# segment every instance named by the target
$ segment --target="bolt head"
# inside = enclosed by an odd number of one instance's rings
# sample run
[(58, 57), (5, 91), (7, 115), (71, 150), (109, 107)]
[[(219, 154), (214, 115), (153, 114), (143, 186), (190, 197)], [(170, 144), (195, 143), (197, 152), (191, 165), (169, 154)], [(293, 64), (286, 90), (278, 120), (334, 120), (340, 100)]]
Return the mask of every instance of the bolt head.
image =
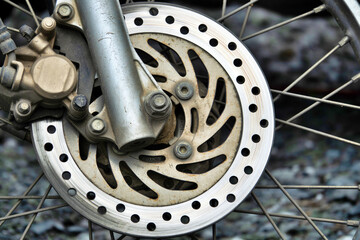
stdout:
[(18, 104), (17, 109), (19, 112), (19, 113), (23, 114), (27, 114), (29, 113), (31, 109), (31, 105), (28, 102), (22, 101)]
[(160, 109), (166, 106), (167, 100), (165, 96), (161, 94), (156, 94), (158, 95), (153, 96), (152, 100), (152, 104), (155, 108)]
[(60, 5), (57, 11), (57, 12), (60, 17), (64, 19), (69, 18), (71, 17), (72, 13), (72, 8), (67, 4), (63, 4), (61, 5)]
[(91, 132), (98, 134), (102, 133), (105, 129), (105, 125), (104, 121), (98, 118), (96, 119), (94, 119), (90, 124), (90, 128)]
[(193, 151), (192, 147), (188, 142), (182, 141), (178, 143), (174, 146), (174, 153), (176, 157), (183, 160), (187, 159), (191, 156)]
[(166, 117), (170, 114), (171, 110), (171, 102), (170, 100), (164, 93), (160, 92), (156, 92), (150, 94), (145, 102), (145, 108), (147, 112), (151, 117), (158, 118), (162, 118)]
[(86, 96), (85, 96), (81, 94), (80, 94), (76, 96), (75, 96), (72, 101), (72, 105), (74, 109), (74, 110), (79, 111), (85, 111), (87, 108), (88, 102)]

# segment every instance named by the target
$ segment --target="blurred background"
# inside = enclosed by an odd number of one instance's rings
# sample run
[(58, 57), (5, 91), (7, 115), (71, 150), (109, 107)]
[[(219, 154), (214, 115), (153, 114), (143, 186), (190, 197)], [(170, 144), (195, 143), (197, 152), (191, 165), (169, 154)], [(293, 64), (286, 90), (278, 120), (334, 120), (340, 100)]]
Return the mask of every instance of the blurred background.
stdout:
[[(355, 186), (360, 184), (360, 152), (358, 147), (289, 127), (285, 126), (277, 131), (268, 167), (282, 184), (304, 185), (344, 185)], [(325, 13), (300, 20), (281, 28), (248, 40), (244, 42), (258, 61), (266, 76), (271, 89), (282, 90), (334, 47), (343, 36), (335, 20), (329, 14)], [(1, 131), (0, 140), (0, 196), (21, 195), (41, 172), (34, 152), (30, 143), (21, 142)], [(292, 92), (321, 98), (346, 82), (354, 75), (360, 72), (359, 62), (355, 59), (351, 46), (347, 44), (319, 66), (294, 88)], [(315, 190), (297, 189), (289, 191), (310, 216), (346, 220), (360, 220), (359, 190)], [(299, 119), (296, 123), (325, 132), (360, 142), (360, 115), (357, 110), (322, 104)], [(28, 239), (88, 239), (88, 222), (68, 207), (51, 212), (40, 213), (30, 231)], [(274, 1), (261, 1), (253, 7), (243, 37), (312, 9), (320, 5), (320, 1), (310, 0), (288, 1), (284, 0)], [(232, 213), (223, 221), (217, 225), (218, 239), (279, 239), (265, 216), (259, 216), (241, 213)], [(267, 190), (257, 189), (255, 192), (269, 211), (283, 214), (300, 215), (280, 190)], [(282, 231), (291, 239), (319, 239), (318, 235), (306, 221), (276, 218), (276, 222)], [(282, 119), (287, 119), (314, 102), (283, 96), (275, 104), (276, 117)], [(1, 18), (9, 26), (19, 28), (23, 23), (35, 27), (31, 18), (4, 2), (0, 1)], [(221, 16), (222, 0), (204, 0), (192, 1), (172, 1), (193, 8), (215, 19)], [(318, 225), (329, 239), (351, 240), (357, 228), (338, 224), (318, 223)], [(0, 229), (0, 240), (17, 239), (29, 221), (29, 217), (6, 221)], [(352, 84), (331, 99), (360, 106), (359, 84)], [(241, 11), (223, 23), (236, 35), (239, 35), (246, 11)], [(37, 206), (39, 200), (23, 200), (18, 212), (32, 210)], [(260, 211), (253, 199), (249, 198), (240, 205), (237, 209)], [(0, 215), (4, 216), (17, 200), (0, 200)], [(37, 14), (42, 17), (46, 16), (47, 7), (42, 2), (33, 0), (34, 8)], [(42, 195), (49, 184), (43, 178), (30, 195)], [(98, 226), (94, 226), (95, 239), (110, 239), (108, 232)], [(194, 235), (198, 239), (211, 239), (212, 228), (208, 228)], [(227, 12), (237, 8), (248, 1), (233, 0), (228, 2)], [(61, 203), (61, 200), (46, 200), (45, 207)], [(274, 185), (269, 179), (263, 176), (259, 184)], [(20, 45), (25, 43), (19, 34), (12, 35)], [(15, 1), (26, 9), (24, 1)], [(189, 237), (180, 237), (177, 239), (189, 239)], [(49, 195), (57, 195), (54, 190)]]

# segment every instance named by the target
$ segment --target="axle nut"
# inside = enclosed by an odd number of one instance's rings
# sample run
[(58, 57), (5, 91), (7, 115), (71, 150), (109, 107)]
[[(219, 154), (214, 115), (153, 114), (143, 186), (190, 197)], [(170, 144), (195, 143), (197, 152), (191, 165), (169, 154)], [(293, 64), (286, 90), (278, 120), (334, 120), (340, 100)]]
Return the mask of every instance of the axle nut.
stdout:
[(92, 120), (89, 126), (90, 126), (90, 131), (95, 134), (100, 134), (104, 132), (106, 127), (105, 124), (105, 123), (102, 119), (96, 118)]
[(151, 117), (158, 118), (162, 118), (166, 117), (170, 114), (171, 110), (171, 102), (170, 100), (164, 93), (160, 92), (155, 92), (148, 95), (145, 102), (145, 107), (146, 111)]
[(188, 82), (180, 82), (180, 83), (176, 85), (175, 90), (176, 95), (179, 99), (184, 100), (188, 100), (193, 97), (194, 92), (194, 88), (192, 84)]
[(188, 143), (184, 141), (182, 141), (178, 143), (174, 146), (174, 153), (177, 158), (184, 160), (189, 158), (192, 154), (193, 150), (192, 151), (192, 146)]

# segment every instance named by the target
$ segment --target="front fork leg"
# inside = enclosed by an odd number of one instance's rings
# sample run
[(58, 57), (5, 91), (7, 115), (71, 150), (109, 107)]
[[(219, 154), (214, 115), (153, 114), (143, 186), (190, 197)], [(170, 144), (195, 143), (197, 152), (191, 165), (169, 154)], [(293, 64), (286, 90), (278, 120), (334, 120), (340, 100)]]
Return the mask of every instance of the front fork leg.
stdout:
[(171, 101), (158, 85), (146, 69), (131, 45), (121, 8), (118, 0), (77, 0), (76, 3), (84, 33), (88, 43), (92, 57), (93, 62), (95, 66), (101, 83), (101, 87), (105, 100), (106, 107), (115, 139), (115, 143), (120, 151), (130, 151), (142, 148), (154, 142), (159, 133), (159, 122), (162, 128), (165, 124), (171, 110)]

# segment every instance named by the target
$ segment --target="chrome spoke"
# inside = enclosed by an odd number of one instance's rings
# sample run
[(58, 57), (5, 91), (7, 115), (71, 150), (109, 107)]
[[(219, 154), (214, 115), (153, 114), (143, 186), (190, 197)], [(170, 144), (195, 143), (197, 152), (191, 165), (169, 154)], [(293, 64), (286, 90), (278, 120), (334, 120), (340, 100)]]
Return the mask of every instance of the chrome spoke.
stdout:
[(329, 138), (334, 139), (339, 141), (357, 146), (360, 146), (360, 143), (347, 139), (339, 137), (335, 135), (330, 134), (320, 131), (310, 128), (300, 125), (292, 123), (291, 122), (279, 119), (275, 119), (277, 122), (296, 128), (313, 133), (319, 135)]
[(243, 41), (247, 40), (254, 37), (265, 33), (270, 31), (288, 24), (303, 18), (313, 14), (316, 14), (321, 12), (326, 9), (326, 6), (324, 4), (317, 7), (310, 11), (295, 17), (284, 21), (280, 23), (274, 25), (262, 30), (247, 36), (241, 39)]
[(253, 191), (251, 194), (253, 198), (262, 211), (265, 216), (266, 216), (268, 220), (271, 224), (281, 239), (286, 239), (286, 238), (282, 232), (280, 230), (272, 218), (269, 214), (268, 212), (258, 198)]
[[(330, 56), (340, 48), (342, 47), (349, 42), (350, 38), (348, 36), (344, 36), (337, 44), (337, 45), (326, 54), (313, 65), (300, 76), (292, 82), (289, 86), (285, 88), (282, 92), (286, 92), (288, 91), (301, 81), (318, 66), (323, 62)], [(280, 94), (273, 99), (273, 102), (275, 102), (280, 98)]]
[[(22, 235), (20, 239), (21, 240), (25, 239), (25, 237), (32, 225), (36, 218), (38, 213), (34, 213), (29, 222)], [(41, 209), (52, 187), (50, 183), (46, 191), (38, 205), (36, 209), (37, 210)]]
[[(288, 189), (326, 189), (330, 189), (337, 190), (335, 189), (354, 190), (360, 190), (360, 185), (356, 186), (339, 186), (321, 185), (283, 185), (283, 188)], [(274, 185), (259, 185), (254, 188), (258, 189), (278, 189), (278, 186)]]
[(213, 224), (212, 227), (212, 239), (215, 240), (216, 240), (217, 233), (216, 232), (216, 224)]
[(223, 0), (222, 7), (221, 17), (225, 17), (224, 16), (226, 12), (227, 0)]
[(91, 221), (88, 221), (88, 228), (89, 236), (89, 240), (93, 240), (93, 236), (92, 223)]
[[(21, 200), (26, 199), (40, 199), (43, 197), (41, 196), (0, 196), (0, 200), (12, 200), (17, 199)], [(50, 195), (52, 196), (47, 196), (47, 199), (63, 199), (60, 196), (56, 195)]]
[(14, 28), (12, 27), (8, 27), (7, 25), (7, 29), (13, 32), (15, 32), (20, 33), (19, 29)]
[(329, 100), (320, 98), (313, 97), (305, 95), (298, 94), (294, 93), (281, 91), (277, 90), (271, 89), (271, 92), (276, 93), (287, 96), (289, 96), (302, 99), (311, 100), (317, 102), (325, 103), (327, 104), (336, 105), (342, 107), (350, 108), (360, 110), (360, 106), (350, 104), (334, 101)]
[(310, 224), (319, 234), (323, 239), (327, 239), (325, 235), (322, 232), (316, 225), (312, 220), (300, 206), (291, 196), (275, 177), (266, 169), (265, 170), (266, 173), (270, 178), (280, 189), (284, 194), (296, 208), (305, 218)]
[(221, 22), (230, 17), (246, 8), (251, 5), (252, 5), (258, 1), (260, 0), (252, 0), (242, 6), (225, 15), (218, 19), (216, 20), (219, 22)]
[(30, 2), (28, 1), (30, 0), (25, 0), (28, 7), (35, 22), (38, 28), (40, 26), (39, 22), (35, 13)]
[(1, 221), (2, 221), (15, 218), (21, 217), (29, 215), (36, 213), (38, 213), (48, 211), (54, 210), (60, 208), (67, 207), (68, 205), (69, 204), (65, 203), (63, 204), (62, 204), (54, 206), (38, 209), (25, 212), (17, 214), (11, 215), (5, 217), (1, 217), (0, 220)]
[[(310, 217), (309, 218), (313, 221), (325, 223), (341, 224), (353, 227), (358, 227), (360, 224), (360, 222), (359, 221), (351, 220), (341, 220), (324, 218)], [(275, 217), (293, 219), (301, 220), (305, 220), (307, 219), (303, 216), (286, 214), (276, 213), (269, 213), (270, 216)], [(237, 209), (233, 211), (239, 213), (251, 214), (260, 215), (264, 215), (264, 213), (260, 211), (255, 211), (239, 209)]]
[(252, 4), (248, 6), (247, 9), (246, 13), (241, 29), (239, 36), (239, 39), (241, 39), (245, 31), (245, 29), (247, 25), (248, 21), (251, 11), (252, 8), (254, 4)]
[[(24, 193), (23, 196), (23, 197), (27, 196), (30, 192), (43, 176), (45, 174), (41, 173), (27, 189)], [(22, 199), (19, 198), (19, 199), (12, 207), (7, 213), (5, 216), (6, 217), (11, 215), (20, 204), (22, 200)], [(5, 221), (6, 220), (0, 220), (0, 227), (2, 226)]]
[[(9, 4), (23, 12), (28, 15), (33, 16), (33, 14), (29, 11), (18, 5), (19, 4), (14, 3), (10, 0), (2, 0), (5, 2)], [(40, 21), (43, 19), (37, 16), (35, 17)]]

